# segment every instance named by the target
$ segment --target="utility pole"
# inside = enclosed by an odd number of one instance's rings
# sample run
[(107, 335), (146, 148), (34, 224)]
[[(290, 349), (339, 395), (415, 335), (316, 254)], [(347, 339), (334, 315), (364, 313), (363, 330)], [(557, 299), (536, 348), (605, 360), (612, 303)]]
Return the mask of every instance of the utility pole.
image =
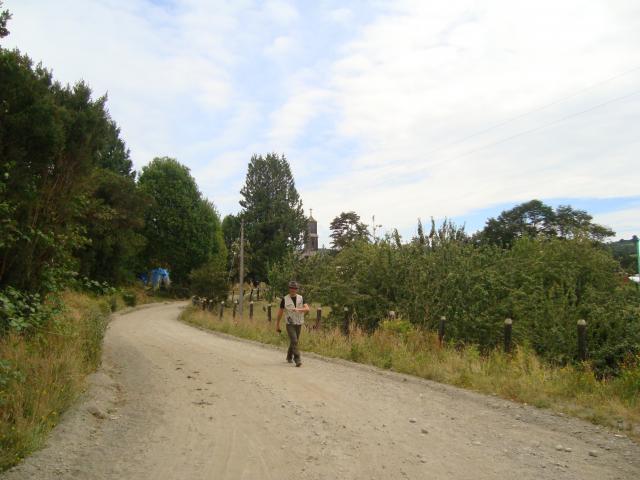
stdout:
[[(639, 280), (640, 278), (640, 239), (635, 234), (632, 239), (635, 243), (636, 249), (637, 263)], [(639, 284), (640, 286), (640, 281)]]
[(239, 313), (241, 320), (243, 317), (243, 303), (244, 271), (244, 220), (241, 221), (240, 242), (239, 281)]
[(382, 225), (380, 224), (376, 224), (375, 221), (375, 215), (373, 215), (372, 218), (372, 232), (373, 242), (374, 244), (377, 243), (376, 231), (378, 227), (382, 227)]

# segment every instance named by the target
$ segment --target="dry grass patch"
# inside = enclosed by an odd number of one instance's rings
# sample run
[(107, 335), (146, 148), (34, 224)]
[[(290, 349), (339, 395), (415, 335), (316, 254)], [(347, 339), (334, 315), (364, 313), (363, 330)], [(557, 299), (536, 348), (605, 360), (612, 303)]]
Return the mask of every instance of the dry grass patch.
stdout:
[(110, 307), (106, 299), (98, 300), (76, 293), (68, 293), (63, 296), (65, 311), (51, 319), (44, 328), (27, 336), (11, 334), (0, 339), (0, 471), (8, 468), (42, 445), (47, 434), (58, 421), (60, 414), (71, 405), (83, 389), (85, 376), (96, 368), (100, 361), (101, 347)]

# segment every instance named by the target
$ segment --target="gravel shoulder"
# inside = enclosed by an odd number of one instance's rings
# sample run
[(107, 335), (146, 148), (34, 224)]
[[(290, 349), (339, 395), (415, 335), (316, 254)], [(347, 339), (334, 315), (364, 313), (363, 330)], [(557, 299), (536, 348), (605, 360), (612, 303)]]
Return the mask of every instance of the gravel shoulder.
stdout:
[(195, 329), (176, 320), (183, 304), (156, 305), (114, 317), (106, 335), (102, 368), (90, 377), (87, 395), (61, 419), (45, 448), (3, 475), (0, 479), (282, 479), (514, 479), (640, 479), (640, 447), (627, 438), (576, 419), (431, 382), (370, 367), (303, 354), (303, 368), (295, 368), (285, 362), (282, 350)]

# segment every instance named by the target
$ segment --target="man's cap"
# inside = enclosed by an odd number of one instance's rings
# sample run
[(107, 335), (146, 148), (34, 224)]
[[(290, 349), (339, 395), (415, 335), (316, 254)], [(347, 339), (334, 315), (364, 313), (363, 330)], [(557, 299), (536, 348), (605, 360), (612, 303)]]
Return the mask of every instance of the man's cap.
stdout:
[(289, 288), (292, 289), (298, 289), (299, 287), (298, 283), (295, 281), (290, 281), (288, 285)]

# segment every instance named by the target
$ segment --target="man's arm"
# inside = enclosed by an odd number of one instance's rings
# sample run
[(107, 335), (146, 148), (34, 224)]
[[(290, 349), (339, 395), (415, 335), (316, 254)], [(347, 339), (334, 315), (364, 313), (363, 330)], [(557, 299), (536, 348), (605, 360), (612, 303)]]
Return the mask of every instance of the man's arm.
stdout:
[(295, 311), (303, 313), (307, 313), (311, 310), (310, 309), (309, 305), (305, 303), (302, 308), (296, 308)]

